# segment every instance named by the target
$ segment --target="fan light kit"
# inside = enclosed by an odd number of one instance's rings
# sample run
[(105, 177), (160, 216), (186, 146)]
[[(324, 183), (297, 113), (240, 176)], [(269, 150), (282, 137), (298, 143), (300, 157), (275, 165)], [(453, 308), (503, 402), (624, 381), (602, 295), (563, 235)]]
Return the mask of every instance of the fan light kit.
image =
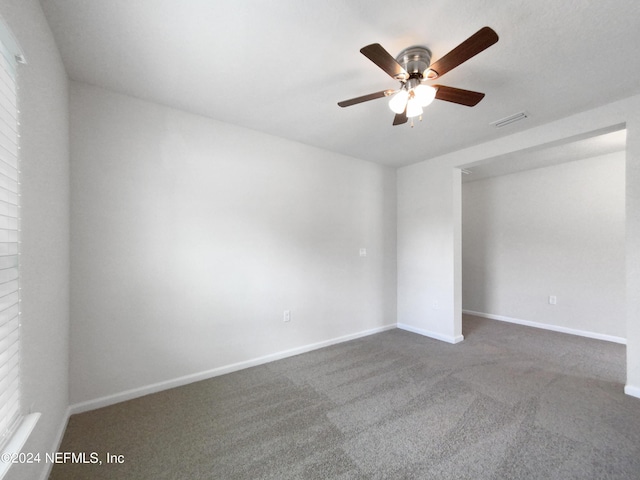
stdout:
[(405, 124), (410, 117), (413, 128), (413, 118), (418, 117), (422, 119), (423, 109), (435, 99), (442, 100), (467, 106), (474, 106), (482, 100), (485, 94), (441, 85), (427, 85), (423, 83), (438, 78), (484, 50), (498, 41), (498, 35), (490, 27), (484, 27), (433, 64), (431, 62), (431, 50), (422, 46), (413, 46), (402, 51), (395, 59), (379, 44), (372, 44), (364, 47), (359, 51), (394, 79), (400, 81), (399, 90), (386, 90), (339, 102), (338, 106), (345, 107), (384, 97), (390, 97), (389, 107), (396, 114), (392, 125)]

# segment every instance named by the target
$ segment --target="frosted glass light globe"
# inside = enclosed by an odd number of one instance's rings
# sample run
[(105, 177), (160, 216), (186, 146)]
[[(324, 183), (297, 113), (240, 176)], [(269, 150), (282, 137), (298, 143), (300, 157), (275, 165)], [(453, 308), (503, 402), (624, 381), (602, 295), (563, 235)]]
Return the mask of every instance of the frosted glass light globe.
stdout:
[(436, 93), (436, 89), (433, 87), (425, 85), (418, 85), (413, 89), (414, 97), (422, 107), (425, 107), (432, 103), (435, 98)]
[(406, 115), (410, 118), (422, 115), (423, 113), (422, 107), (416, 98), (411, 98), (408, 102), (407, 104)]
[(409, 95), (408, 91), (404, 89), (400, 89), (390, 100), (389, 105), (390, 108), (394, 113), (399, 114), (403, 113), (407, 104), (407, 100)]

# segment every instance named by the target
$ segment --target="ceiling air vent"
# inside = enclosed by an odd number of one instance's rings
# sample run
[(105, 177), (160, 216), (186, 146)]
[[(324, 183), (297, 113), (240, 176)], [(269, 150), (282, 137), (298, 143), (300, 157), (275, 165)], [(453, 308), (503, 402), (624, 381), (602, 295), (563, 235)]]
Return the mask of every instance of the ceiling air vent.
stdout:
[(489, 123), (495, 127), (500, 128), (505, 126), (522, 120), (528, 117), (528, 114), (525, 112), (520, 112), (515, 114), (514, 114), (496, 121)]

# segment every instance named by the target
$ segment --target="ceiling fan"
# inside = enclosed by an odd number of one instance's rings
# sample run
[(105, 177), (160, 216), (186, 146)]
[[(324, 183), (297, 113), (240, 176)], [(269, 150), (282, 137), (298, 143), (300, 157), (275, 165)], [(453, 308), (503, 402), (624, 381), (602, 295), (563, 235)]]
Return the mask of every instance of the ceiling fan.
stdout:
[(435, 99), (446, 101), (472, 107), (479, 103), (485, 95), (481, 93), (442, 85), (427, 85), (423, 83), (440, 77), (497, 42), (499, 37), (491, 27), (484, 27), (478, 31), (444, 56), (431, 64), (431, 51), (423, 46), (415, 46), (405, 49), (394, 59), (381, 45), (376, 43), (364, 47), (359, 51), (393, 78), (400, 81), (400, 88), (396, 90), (385, 90), (339, 102), (339, 107), (345, 107), (379, 98), (390, 97), (389, 106), (395, 114), (393, 125), (405, 124), (410, 117), (412, 127), (414, 117), (421, 117), (424, 107), (428, 105)]

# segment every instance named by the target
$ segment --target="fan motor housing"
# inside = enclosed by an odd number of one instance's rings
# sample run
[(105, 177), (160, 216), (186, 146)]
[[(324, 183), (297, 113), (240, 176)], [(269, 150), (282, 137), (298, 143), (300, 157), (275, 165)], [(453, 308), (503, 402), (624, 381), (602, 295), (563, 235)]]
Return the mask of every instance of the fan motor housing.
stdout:
[(396, 58), (396, 61), (409, 73), (410, 77), (422, 79), (425, 71), (429, 68), (431, 61), (431, 51), (427, 48), (423, 46), (411, 46), (401, 51)]

